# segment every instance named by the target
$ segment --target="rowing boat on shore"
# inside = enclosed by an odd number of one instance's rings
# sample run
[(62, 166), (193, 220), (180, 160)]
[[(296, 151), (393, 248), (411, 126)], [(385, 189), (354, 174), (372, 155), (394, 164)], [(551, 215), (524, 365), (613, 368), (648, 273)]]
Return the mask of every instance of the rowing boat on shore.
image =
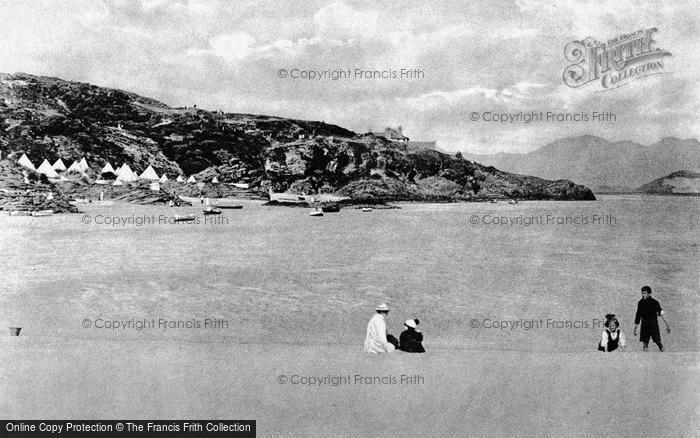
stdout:
[(335, 203), (331, 203), (333, 204), (329, 204), (323, 205), (322, 204), (321, 209), (324, 213), (329, 212), (339, 212), (340, 210), (340, 206)]
[(188, 222), (193, 221), (196, 219), (196, 215), (192, 214), (187, 214), (189, 215), (175, 215), (174, 217), (174, 221), (177, 222)]
[(50, 216), (54, 215), (54, 210), (40, 210), (38, 211), (33, 211), (31, 214), (31, 216), (36, 217), (41, 217)]

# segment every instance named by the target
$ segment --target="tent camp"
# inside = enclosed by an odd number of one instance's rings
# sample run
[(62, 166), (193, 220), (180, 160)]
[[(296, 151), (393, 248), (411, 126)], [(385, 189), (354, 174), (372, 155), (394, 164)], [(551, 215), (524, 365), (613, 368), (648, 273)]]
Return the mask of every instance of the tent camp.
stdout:
[(214, 177), (211, 182), (214, 184), (218, 184), (219, 182), (218, 178), (216, 177)]
[(139, 179), (137, 175), (133, 172), (127, 164), (125, 164), (120, 168), (120, 172), (117, 178), (117, 181), (126, 182), (131, 182), (136, 181)]
[(57, 172), (66, 171), (67, 169), (61, 158), (60, 158), (56, 160), (52, 167), (57, 171)]
[(187, 183), (196, 183), (196, 178), (195, 180), (194, 176), (190, 176), (187, 180)]
[(67, 172), (72, 173), (84, 173), (80, 167), (79, 163), (76, 161), (75, 160), (67, 170)]
[(166, 182), (167, 180), (168, 182), (168, 178), (166, 174), (164, 173), (161, 177), (159, 181), (162, 183)]
[(82, 171), (85, 172), (89, 169), (89, 167), (85, 158), (83, 157), (79, 163), (79, 165)]
[(37, 170), (38, 173), (43, 174), (50, 178), (56, 178), (59, 176), (49, 162), (45, 159), (42, 163)]
[(185, 182), (185, 179), (180, 175), (179, 175), (176, 180), (178, 182)]
[(107, 162), (107, 163), (102, 169), (100, 172), (101, 174), (109, 172), (115, 174), (116, 176), (116, 172), (109, 162)]
[(159, 179), (158, 175), (152, 167), (150, 164), (148, 167), (140, 176), (141, 179), (145, 179), (153, 181), (158, 181)]
[(36, 168), (26, 155), (27, 154), (23, 154), (18, 161), (18, 165), (19, 164), (24, 167), (33, 171), (37, 170), (36, 169)]

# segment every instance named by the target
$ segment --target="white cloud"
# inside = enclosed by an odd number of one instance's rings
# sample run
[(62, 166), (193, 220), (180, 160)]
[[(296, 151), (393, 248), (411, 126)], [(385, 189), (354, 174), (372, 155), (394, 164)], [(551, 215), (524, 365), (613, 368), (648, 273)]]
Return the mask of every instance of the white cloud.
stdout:
[(341, 1), (337, 1), (320, 9), (313, 17), (313, 21), (320, 35), (328, 39), (340, 39), (365, 38), (369, 36), (375, 36), (381, 33), (382, 29), (382, 24), (379, 19), (379, 13), (373, 10), (363, 11), (358, 11), (351, 8)]
[(253, 50), (252, 46), (255, 41), (255, 38), (245, 32), (238, 32), (238, 33), (218, 35), (209, 39), (209, 43), (211, 48), (210, 52), (214, 55), (230, 60), (238, 60), (246, 58)]
[[(700, 58), (696, 6), (691, 2), (634, 2), (630, 0), (551, 1), (527, 0), (501, 4), (486, 0), (444, 3), (432, 8), (408, 2), (388, 8), (377, 2), (322, 0), (291, 4), (261, 0), (56, 0), (50, 3), (2, 0), (0, 19), (0, 71), (25, 71), (127, 89), (177, 105), (192, 105), (228, 110), (286, 115), (306, 119), (323, 119), (358, 131), (401, 123), (413, 139), (438, 139), (440, 147), (515, 150), (578, 132), (582, 126), (483, 126), (465, 120), (469, 110), (539, 110), (574, 111), (595, 106), (624, 115), (623, 122), (605, 127), (605, 133), (619, 133), (618, 138), (645, 132), (640, 126), (652, 126), (653, 135), (700, 136), (697, 114), (700, 90), (695, 84)], [(601, 93), (564, 86), (561, 76), (566, 64), (562, 52), (567, 42), (589, 36), (606, 38), (650, 26), (658, 27), (658, 45), (673, 52), (674, 74), (662, 77), (641, 79), (622, 89)], [(293, 81), (277, 78), (278, 68), (361, 68), (370, 69), (423, 68), (426, 76), (418, 80)], [(664, 114), (674, 114), (680, 122), (673, 122)]]

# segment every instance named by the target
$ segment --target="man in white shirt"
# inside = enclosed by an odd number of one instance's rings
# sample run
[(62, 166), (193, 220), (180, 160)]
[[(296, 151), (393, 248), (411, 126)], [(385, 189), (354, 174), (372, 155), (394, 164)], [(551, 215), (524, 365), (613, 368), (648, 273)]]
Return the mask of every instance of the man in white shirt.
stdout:
[(385, 319), (389, 311), (387, 304), (381, 304), (375, 309), (376, 313), (370, 320), (367, 327), (367, 333), (364, 346), (364, 351), (371, 353), (392, 353), (395, 349), (394, 345), (387, 340), (387, 333)]

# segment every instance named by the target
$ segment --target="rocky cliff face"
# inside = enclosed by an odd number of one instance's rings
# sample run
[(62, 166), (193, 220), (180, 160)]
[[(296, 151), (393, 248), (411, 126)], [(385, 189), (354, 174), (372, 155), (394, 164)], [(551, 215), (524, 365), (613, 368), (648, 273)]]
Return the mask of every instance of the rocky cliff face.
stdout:
[(48, 210), (52, 210), (57, 213), (72, 212), (79, 211), (74, 205), (70, 204), (71, 197), (58, 187), (50, 182), (44, 177), (28, 171), (16, 164), (17, 153), (8, 157), (11, 159), (0, 160), (0, 209), (8, 211), (19, 211), (26, 212)]
[(194, 108), (172, 108), (159, 102), (127, 92), (49, 78), (19, 74), (0, 76), (0, 150), (4, 156), (12, 152), (24, 152), (37, 166), (44, 158), (52, 162), (61, 157), (67, 164), (84, 156), (96, 171), (109, 161), (115, 167), (125, 163), (138, 173), (151, 164), (159, 175), (165, 172), (172, 181), (178, 175), (194, 175), (198, 181), (210, 181), (215, 175), (220, 182), (244, 182), (263, 194), (270, 188), (276, 191), (321, 192), (336, 192), (360, 201), (418, 200), (431, 201), (472, 200), (495, 198), (594, 200), (591, 190), (567, 181), (549, 181), (538, 178), (512, 174), (432, 150), (408, 151), (404, 145), (368, 135), (360, 135), (340, 127), (320, 122), (295, 120), (266, 116), (212, 112)]

